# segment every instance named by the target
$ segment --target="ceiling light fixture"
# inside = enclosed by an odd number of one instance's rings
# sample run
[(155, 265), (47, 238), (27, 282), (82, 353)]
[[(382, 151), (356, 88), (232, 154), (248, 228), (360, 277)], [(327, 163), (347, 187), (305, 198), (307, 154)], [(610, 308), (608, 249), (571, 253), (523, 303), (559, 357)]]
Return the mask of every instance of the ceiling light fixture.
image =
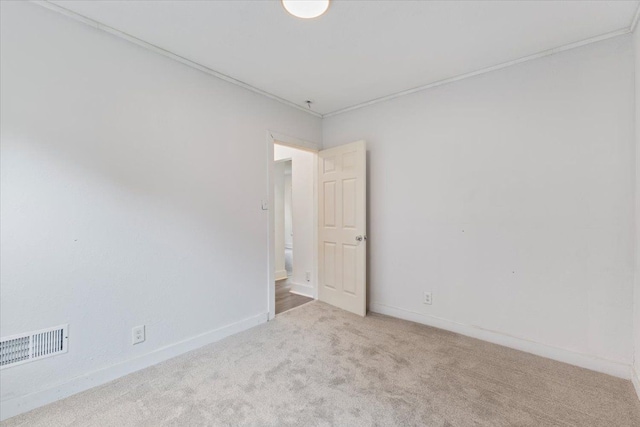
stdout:
[(328, 9), (330, 0), (282, 0), (282, 4), (287, 12), (296, 17), (306, 19), (310, 19), (318, 17), (325, 13)]

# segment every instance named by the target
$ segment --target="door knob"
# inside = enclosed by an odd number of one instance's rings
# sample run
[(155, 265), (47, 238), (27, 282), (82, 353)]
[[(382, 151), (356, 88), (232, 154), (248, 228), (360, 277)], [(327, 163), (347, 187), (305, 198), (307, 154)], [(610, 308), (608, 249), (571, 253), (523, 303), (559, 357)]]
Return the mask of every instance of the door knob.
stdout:
[(366, 241), (367, 237), (362, 235), (359, 235), (355, 237), (356, 241), (361, 242), (364, 240)]

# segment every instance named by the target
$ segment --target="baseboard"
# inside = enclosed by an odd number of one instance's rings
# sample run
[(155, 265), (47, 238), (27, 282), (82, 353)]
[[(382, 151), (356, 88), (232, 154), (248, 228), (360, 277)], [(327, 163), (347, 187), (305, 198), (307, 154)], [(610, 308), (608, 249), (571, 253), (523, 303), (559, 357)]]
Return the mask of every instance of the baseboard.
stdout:
[(600, 358), (568, 350), (547, 345), (470, 325), (458, 323), (453, 321), (384, 304), (372, 302), (369, 306), (370, 311), (439, 328), (500, 345), (562, 362), (629, 380), (631, 376), (629, 364)]
[(152, 352), (130, 360), (79, 376), (50, 388), (0, 402), (0, 421), (1, 421), (103, 384), (137, 371), (146, 368), (230, 336), (266, 322), (268, 317), (268, 313), (263, 313), (220, 328), (156, 350)]
[(312, 285), (308, 284), (303, 284), (290, 282), (290, 292), (300, 295), (312, 298), (314, 298), (314, 289)]
[(631, 379), (638, 397), (640, 400), (640, 373), (637, 368), (636, 368), (632, 366), (631, 369)]
[(275, 281), (287, 279), (288, 278), (287, 271), (285, 270), (279, 270), (275, 272)]

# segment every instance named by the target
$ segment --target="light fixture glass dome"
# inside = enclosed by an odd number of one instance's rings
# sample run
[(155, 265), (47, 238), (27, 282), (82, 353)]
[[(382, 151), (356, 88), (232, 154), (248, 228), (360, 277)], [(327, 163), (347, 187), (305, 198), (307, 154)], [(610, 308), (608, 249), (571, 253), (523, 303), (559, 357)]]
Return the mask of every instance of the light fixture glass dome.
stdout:
[(315, 18), (325, 13), (329, 6), (330, 0), (282, 0), (283, 7), (292, 15), (300, 18), (307, 19)]

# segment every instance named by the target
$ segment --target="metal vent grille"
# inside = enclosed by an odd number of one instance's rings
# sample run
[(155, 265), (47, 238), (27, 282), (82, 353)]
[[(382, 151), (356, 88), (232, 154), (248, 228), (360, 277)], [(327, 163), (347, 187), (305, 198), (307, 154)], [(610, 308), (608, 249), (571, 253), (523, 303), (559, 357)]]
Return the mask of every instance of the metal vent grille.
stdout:
[(56, 327), (7, 337), (0, 340), (0, 369), (31, 361), (40, 359), (67, 352), (68, 330), (68, 324)]

